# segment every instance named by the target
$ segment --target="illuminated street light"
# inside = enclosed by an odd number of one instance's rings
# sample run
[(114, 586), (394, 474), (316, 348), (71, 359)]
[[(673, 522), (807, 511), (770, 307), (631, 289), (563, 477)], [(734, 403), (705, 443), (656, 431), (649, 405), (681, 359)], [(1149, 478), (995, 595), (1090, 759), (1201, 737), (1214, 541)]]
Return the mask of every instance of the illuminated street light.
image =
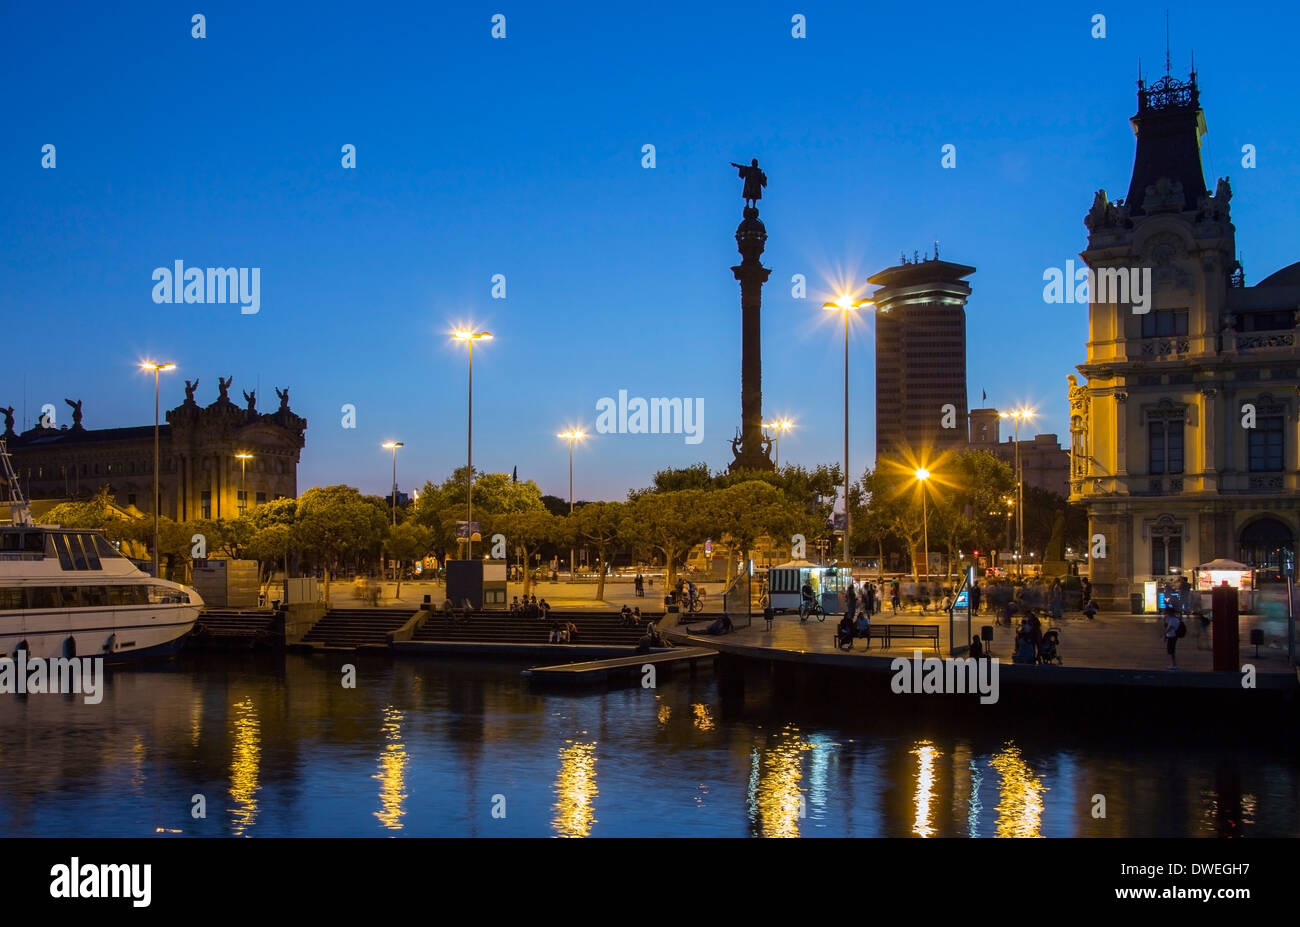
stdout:
[(466, 559), (472, 559), (472, 489), (473, 479), (472, 456), (472, 365), (473, 345), (475, 341), (494, 339), (492, 333), (485, 331), (458, 330), (453, 333), (454, 340), (466, 342), (468, 347), (468, 405), (467, 428), (467, 519), (466, 534), (467, 548)]
[[(574, 440), (580, 440), (586, 437), (586, 433), (579, 429), (570, 429), (569, 431), (558, 433), (557, 437), (568, 439), (569, 449), (569, 513), (572, 517), (574, 506), (573, 459)], [(570, 557), (570, 583), (576, 581), (575, 549), (571, 546)]]
[[(998, 413), (1000, 417), (1014, 419), (1015, 423), (1014, 441), (1015, 447), (1015, 465), (1017, 501), (1016, 507), (1017, 525), (1016, 551), (1018, 555), (1023, 549), (1024, 542), (1023, 535), (1023, 474), (1020, 457), (1019, 428), (1021, 420), (1032, 419), (1036, 413), (1033, 409), (1023, 407), (1007, 412)], [(1023, 560), (1018, 571), (1019, 576), (1023, 578)]]
[(145, 361), (140, 364), (141, 369), (154, 372), (155, 381), (154, 473), (153, 500), (153, 577), (158, 577), (160, 555), (159, 550), (159, 509), (160, 505), (159, 480), (160, 458), (159, 429), (159, 376), (161, 372), (173, 370), (177, 367), (174, 363)]
[(918, 468), (914, 473), (920, 484), (923, 507), (923, 528), (925, 572), (925, 580), (928, 585), (928, 512), (926, 492), (926, 482), (930, 476), (930, 472), (924, 468)]
[(849, 499), (850, 474), (849, 469), (849, 327), (850, 313), (860, 308), (874, 307), (875, 303), (870, 299), (853, 300), (845, 296), (836, 301), (823, 304), (823, 310), (841, 312), (844, 318), (845, 348), (844, 383), (844, 502), (845, 510), (844, 533), (844, 558), (851, 571), (850, 540), (851, 517)]
[(244, 514), (247, 500), (245, 470), (247, 460), (252, 459), (253, 455), (248, 452), (239, 452), (234, 455), (236, 459), (239, 459), (241, 464), (241, 481), (240, 500), (237, 508), (240, 515)]
[(779, 468), (779, 437), (781, 432), (788, 430), (794, 426), (793, 421), (784, 418), (773, 422), (763, 424), (764, 428), (772, 429), (773, 433), (774, 465)]
[(403, 442), (390, 441), (384, 443), (381, 447), (392, 451), (393, 460), (392, 479), (392, 525), (396, 526), (395, 512), (397, 489), (396, 462), (397, 449), (405, 446)]

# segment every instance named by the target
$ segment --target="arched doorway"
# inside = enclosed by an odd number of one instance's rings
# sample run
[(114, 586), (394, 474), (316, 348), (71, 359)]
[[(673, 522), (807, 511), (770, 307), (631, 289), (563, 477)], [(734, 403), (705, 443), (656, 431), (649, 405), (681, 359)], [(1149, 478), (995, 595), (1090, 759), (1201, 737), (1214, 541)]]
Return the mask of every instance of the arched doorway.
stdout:
[(1278, 571), (1288, 575), (1294, 575), (1295, 559), (1295, 536), (1286, 524), (1273, 517), (1265, 517), (1251, 522), (1242, 529), (1239, 542), (1239, 561), (1256, 569)]

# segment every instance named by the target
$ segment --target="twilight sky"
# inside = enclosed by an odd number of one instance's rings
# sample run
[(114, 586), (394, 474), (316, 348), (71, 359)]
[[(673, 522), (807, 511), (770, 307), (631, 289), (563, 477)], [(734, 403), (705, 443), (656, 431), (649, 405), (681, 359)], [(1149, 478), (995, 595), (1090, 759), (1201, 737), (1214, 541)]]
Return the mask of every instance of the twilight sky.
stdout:
[[(1087, 306), (1044, 304), (1042, 276), (1086, 247), (1083, 218), (1098, 187), (1123, 198), (1131, 170), (1137, 58), (1150, 81), (1164, 73), (1166, 3), (992, 5), (959, 3), (459, 4), (274, 4), (197, 2), (192, 9), (168, 3), (8, 5), (1, 24), (0, 309), (7, 324), (0, 396), (29, 428), (47, 401), (68, 421), (64, 397), (84, 399), (87, 428), (151, 423), (152, 383), (136, 366), (146, 356), (178, 363), (164, 379), (164, 408), (180, 403), (184, 378), (200, 378), (199, 402), (215, 400), (218, 376), (233, 375), (232, 399), (256, 387), (260, 410), (275, 409), (274, 387), (291, 386), (293, 408), (309, 420), (298, 487), (344, 482), (385, 493), (391, 478), (388, 438), (406, 442), (398, 460), (401, 487), (442, 479), (465, 460), (466, 353), (447, 333), (471, 323), (498, 336), (475, 349), (475, 466), (535, 479), (546, 492), (567, 496), (567, 445), (554, 434), (573, 424), (592, 430), (601, 397), (662, 396), (704, 401), (702, 443), (676, 435), (593, 435), (576, 452), (578, 498), (621, 498), (663, 466), (726, 465), (739, 416), (739, 289), (732, 276), (742, 183), (727, 163), (758, 157), (770, 180), (765, 196), (764, 411), (798, 421), (780, 443), (781, 462), (837, 462), (842, 456), (843, 328), (819, 306), (845, 283), (866, 294), (865, 277), (939, 241), (942, 258), (976, 266), (968, 312), (969, 405), (1037, 405), (1039, 430), (1068, 438), (1064, 379), (1083, 358)], [(1172, 10), (1173, 75), (1184, 79), (1193, 49), (1209, 131), (1202, 150), (1208, 184), (1231, 175), (1238, 246), (1249, 284), (1300, 258), (1300, 110), (1294, 40), (1300, 17), (1294, 4), (1257, 4), (1229, 16), (1221, 3), (1182, 3)], [(262, 292), (256, 315), (227, 304), (154, 304), (152, 271), (180, 260), (188, 267), (258, 267)], [(869, 317), (852, 335), (852, 472), (874, 460), (874, 351)], [(191, 38), (193, 12), (205, 14), (207, 38)], [(806, 275), (807, 299), (792, 298), (792, 275)], [(1242, 168), (1242, 145), (1256, 145), (1258, 167)], [(806, 16), (808, 38), (791, 37), (793, 14)], [(506, 16), (506, 39), (490, 37), (494, 13)], [(56, 168), (41, 168), (43, 145), (56, 145)], [(342, 168), (343, 145), (356, 145), (356, 169)], [(956, 146), (956, 168), (941, 168), (943, 145)], [(1094, 13), (1106, 15), (1106, 38), (1092, 38)], [(505, 275), (505, 299), (492, 298), (493, 275)], [(356, 428), (342, 427), (346, 403), (356, 406)], [(645, 144), (656, 146), (653, 170), (642, 167)]]

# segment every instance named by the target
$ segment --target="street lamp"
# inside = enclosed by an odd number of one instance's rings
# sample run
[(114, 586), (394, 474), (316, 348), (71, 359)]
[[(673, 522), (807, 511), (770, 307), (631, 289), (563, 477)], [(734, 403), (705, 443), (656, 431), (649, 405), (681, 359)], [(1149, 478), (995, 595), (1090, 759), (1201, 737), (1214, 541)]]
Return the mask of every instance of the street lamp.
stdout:
[(382, 448), (391, 450), (393, 458), (392, 499), (391, 505), (392, 511), (392, 526), (396, 525), (395, 511), (397, 491), (396, 464), (397, 449), (404, 446), (403, 442), (390, 441), (383, 444)]
[(772, 429), (773, 433), (774, 465), (779, 468), (779, 437), (781, 432), (791, 429), (794, 423), (788, 419), (780, 419), (774, 422), (764, 423), (763, 427)]
[(145, 361), (140, 364), (142, 370), (153, 371), (155, 378), (155, 401), (153, 506), (153, 576), (157, 579), (160, 559), (159, 548), (159, 511), (160, 503), (159, 480), (160, 458), (159, 425), (159, 376), (162, 371), (169, 371), (176, 368), (175, 363)]
[(491, 340), (494, 336), (488, 331), (479, 331), (459, 330), (453, 333), (454, 340), (466, 342), (468, 347), (468, 406), (467, 429), (467, 519), (466, 536), (467, 548), (466, 559), (472, 559), (472, 487), (473, 481), (472, 452), (472, 355), (474, 342), (480, 340)]
[(924, 468), (918, 468), (914, 473), (920, 484), (923, 507), (923, 528), (925, 571), (925, 580), (928, 586), (928, 513), (926, 490), (926, 482), (930, 476), (930, 472)]
[(246, 461), (253, 458), (253, 454), (246, 452), (238, 452), (234, 456), (241, 461), (241, 486), (239, 503), (237, 507), (240, 515), (244, 514), (246, 507), (246, 502), (247, 498), (245, 474)]
[(844, 534), (844, 558), (851, 571), (850, 540), (851, 517), (849, 498), (850, 475), (849, 470), (849, 327), (850, 313), (856, 309), (875, 306), (874, 301), (869, 299), (852, 301), (843, 296), (838, 302), (828, 302), (823, 305), (823, 310), (843, 312), (844, 321), (845, 341), (844, 386), (844, 499), (845, 511)]
[[(1016, 550), (1019, 554), (1023, 549), (1023, 475), (1020, 456), (1020, 444), (1018, 434), (1020, 421), (1030, 419), (1036, 414), (1034, 410), (1022, 407), (1008, 412), (999, 413), (1000, 417), (1014, 419), (1015, 423), (1014, 430), (1015, 462), (1017, 502), (1016, 511), (1017, 531)], [(1018, 575), (1023, 579), (1023, 560), (1019, 560)]]
[[(574, 506), (573, 459), (574, 441), (584, 438), (586, 434), (580, 429), (570, 429), (569, 431), (558, 433), (557, 437), (567, 439), (569, 447), (569, 513), (572, 517)], [(571, 546), (570, 557), (570, 583), (574, 582), (576, 578), (575, 553), (575, 548)]]

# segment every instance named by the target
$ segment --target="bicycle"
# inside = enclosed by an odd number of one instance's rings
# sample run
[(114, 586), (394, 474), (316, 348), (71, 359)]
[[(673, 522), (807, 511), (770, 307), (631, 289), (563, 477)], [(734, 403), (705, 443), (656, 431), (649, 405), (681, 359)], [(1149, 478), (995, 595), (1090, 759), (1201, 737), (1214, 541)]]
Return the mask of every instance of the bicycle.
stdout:
[(815, 616), (819, 622), (824, 622), (827, 615), (820, 602), (814, 599), (813, 601), (806, 600), (801, 603), (799, 610), (799, 619), (801, 624), (808, 620), (808, 618)]
[(704, 593), (701, 589), (693, 597), (685, 592), (682, 594), (681, 601), (682, 607), (685, 612), (689, 614), (693, 614), (702, 611), (704, 607)]

